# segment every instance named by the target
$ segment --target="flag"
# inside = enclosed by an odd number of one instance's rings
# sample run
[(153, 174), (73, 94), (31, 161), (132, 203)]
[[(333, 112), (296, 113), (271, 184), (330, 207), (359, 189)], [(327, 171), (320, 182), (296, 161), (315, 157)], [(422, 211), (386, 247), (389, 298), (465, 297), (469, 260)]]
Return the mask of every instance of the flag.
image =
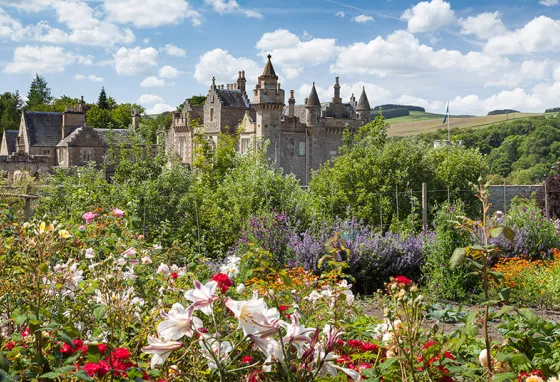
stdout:
[(442, 124), (445, 124), (447, 120), (447, 119), (449, 116), (449, 101), (447, 107), (446, 111)]

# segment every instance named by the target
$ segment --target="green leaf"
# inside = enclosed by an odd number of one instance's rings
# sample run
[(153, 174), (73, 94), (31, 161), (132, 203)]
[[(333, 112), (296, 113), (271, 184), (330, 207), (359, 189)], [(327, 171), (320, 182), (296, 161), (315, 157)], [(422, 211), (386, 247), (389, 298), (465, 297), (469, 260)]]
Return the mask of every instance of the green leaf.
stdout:
[(508, 300), (509, 300), (510, 293), (510, 289), (509, 288), (505, 288), (501, 290), (500, 289), (499, 294), (500, 298), (505, 301)]
[(72, 374), (80, 380), (85, 381), (91, 382), (93, 381), (84, 370), (81, 370), (76, 372)]
[(44, 274), (48, 273), (49, 268), (47, 263), (42, 263), (39, 265), (39, 269), (42, 274)]
[(287, 271), (285, 270), (283, 270), (279, 272), (279, 275), (285, 285), (290, 286), (290, 287), (294, 285), (292, 280), (287, 273)]
[(502, 280), (504, 277), (503, 273), (494, 271), (490, 271), (489, 274), (497, 281)]
[(87, 352), (88, 361), (92, 362), (93, 363), (98, 363), (101, 357), (101, 354), (97, 345), (90, 345), (92, 344), (88, 345), (88, 354)]
[(526, 364), (531, 362), (528, 358), (524, 353), (517, 353), (513, 355), (511, 359), (511, 363), (517, 365), (521, 365)]
[(513, 241), (515, 237), (515, 231), (509, 227), (503, 227), (503, 233), (505, 238), (510, 241)]
[(532, 309), (526, 308), (522, 308), (518, 309), (519, 314), (525, 318), (529, 323), (534, 324), (538, 321), (539, 318), (538, 317), (534, 312)]
[(504, 228), (503, 226), (499, 226), (499, 227), (492, 228), (490, 232), (491, 237), (496, 238), (498, 238), (504, 232)]
[(55, 379), (59, 377), (60, 375), (59, 373), (55, 372), (49, 372), (40, 376), (39, 378), (51, 379)]
[(453, 254), (450, 260), (450, 266), (453, 268), (457, 267), (461, 265), (465, 262), (466, 258), (466, 248), (457, 248), (453, 253)]
[(94, 307), (93, 314), (94, 316), (97, 321), (102, 321), (104, 317), (106, 310), (106, 306), (104, 305), (98, 305), (95, 309)]
[(494, 382), (506, 381), (513, 380), (517, 379), (517, 374), (515, 373), (509, 372), (507, 373), (502, 373), (496, 374), (493, 376), (491, 381)]
[(9, 371), (10, 363), (4, 356), (5, 355), (0, 354), (0, 370)]
[(501, 316), (505, 314), (507, 314), (515, 310), (515, 308), (511, 306), (505, 305), (496, 313), (497, 316)]

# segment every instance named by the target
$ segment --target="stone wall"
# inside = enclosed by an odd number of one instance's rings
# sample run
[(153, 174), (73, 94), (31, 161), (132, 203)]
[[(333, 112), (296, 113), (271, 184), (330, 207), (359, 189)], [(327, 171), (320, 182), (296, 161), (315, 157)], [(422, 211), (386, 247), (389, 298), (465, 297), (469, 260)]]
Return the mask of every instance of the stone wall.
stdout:
[(516, 196), (530, 197), (533, 195), (544, 194), (544, 185), (493, 185), (489, 187), (490, 194), (489, 201), (492, 205), (490, 210), (491, 212), (500, 211), (507, 213), (508, 209), (510, 208), (511, 202)]
[(34, 155), (30, 156), (22, 154), (13, 154), (6, 156), (0, 156), (0, 172), (5, 172), (8, 174), (8, 178), (12, 178), (14, 173), (17, 171), (23, 172), (24, 171), (29, 173), (34, 176), (47, 174), (51, 168), (51, 158), (48, 156), (36, 156)]

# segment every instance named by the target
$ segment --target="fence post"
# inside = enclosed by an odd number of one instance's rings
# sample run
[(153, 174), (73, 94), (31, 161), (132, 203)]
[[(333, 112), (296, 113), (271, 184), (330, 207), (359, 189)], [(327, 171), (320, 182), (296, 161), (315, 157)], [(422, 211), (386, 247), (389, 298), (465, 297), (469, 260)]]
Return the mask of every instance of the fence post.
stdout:
[(424, 233), (427, 233), (428, 229), (428, 202), (427, 187), (427, 183), (422, 183), (422, 224)]
[(27, 222), (30, 220), (31, 214), (31, 198), (26, 197), (25, 199), (24, 216), (24, 221)]
[(545, 210), (545, 214), (547, 218), (550, 218), (549, 206), (549, 202), (548, 191), (546, 181), (544, 184), (544, 194)]
[(504, 203), (504, 209), (503, 213), (506, 214), (507, 214), (507, 195), (506, 186), (506, 182), (504, 181), (503, 195)]

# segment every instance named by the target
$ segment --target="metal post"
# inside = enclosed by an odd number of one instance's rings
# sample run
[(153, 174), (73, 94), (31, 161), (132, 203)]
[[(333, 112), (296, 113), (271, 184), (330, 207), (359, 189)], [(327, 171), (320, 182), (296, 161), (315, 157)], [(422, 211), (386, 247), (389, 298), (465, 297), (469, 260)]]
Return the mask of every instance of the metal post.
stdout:
[(504, 203), (504, 209), (503, 213), (506, 214), (507, 214), (507, 197), (506, 186), (506, 182), (504, 181), (503, 195)]
[(545, 214), (547, 218), (550, 218), (549, 205), (549, 199), (547, 185), (545, 181), (544, 186), (544, 194), (545, 210)]
[(422, 183), (422, 224), (424, 233), (427, 233), (428, 229), (428, 202), (427, 187), (427, 183)]

